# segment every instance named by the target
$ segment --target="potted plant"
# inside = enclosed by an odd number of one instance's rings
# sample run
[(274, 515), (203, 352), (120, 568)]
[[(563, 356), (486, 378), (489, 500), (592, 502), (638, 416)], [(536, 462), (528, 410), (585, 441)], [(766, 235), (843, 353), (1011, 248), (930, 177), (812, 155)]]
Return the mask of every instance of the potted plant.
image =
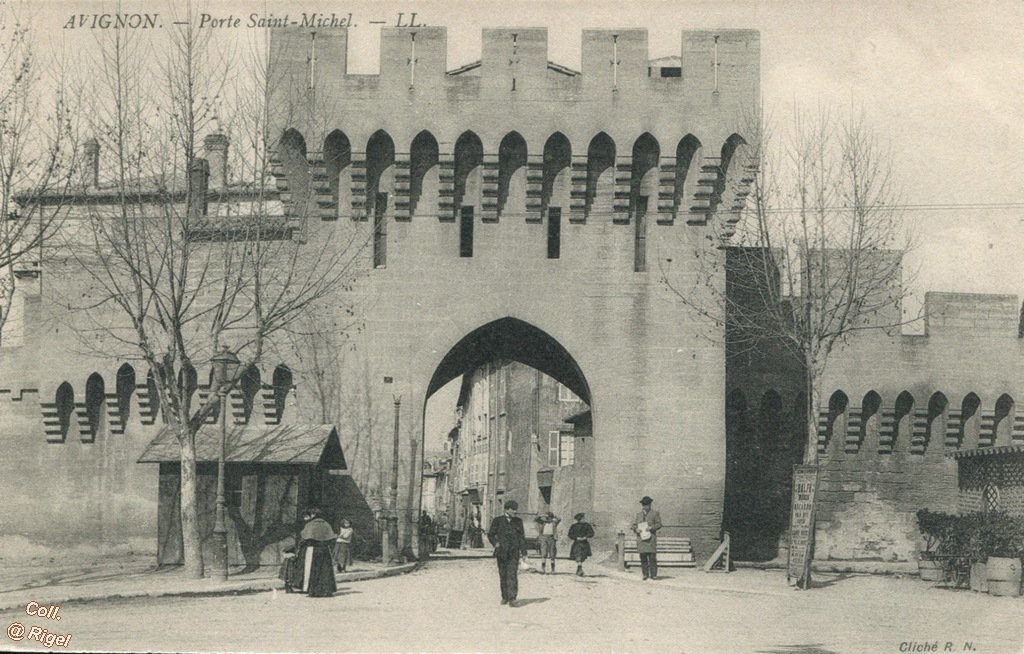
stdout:
[(947, 540), (952, 521), (957, 517), (945, 513), (932, 511), (926, 508), (917, 511), (916, 516), (919, 530), (924, 538), (924, 549), (918, 552), (918, 565), (920, 577), (923, 581), (939, 582), (944, 578), (943, 560), (940, 556), (939, 551), (942, 544)]
[(986, 578), (986, 589), (991, 595), (1018, 596), (1021, 592), (1021, 558), (1024, 553), (1024, 520), (1018, 517), (1010, 516), (1004, 512), (989, 512), (982, 515), (977, 537), (978, 545), (978, 558), (984, 557)]
[(1019, 595), (1021, 580), (1021, 557), (1024, 552), (1024, 519), (1010, 516), (1003, 512), (986, 512), (952, 516), (936, 551), (946, 558), (948, 575), (959, 586), (969, 585), (972, 590), (999, 595)]

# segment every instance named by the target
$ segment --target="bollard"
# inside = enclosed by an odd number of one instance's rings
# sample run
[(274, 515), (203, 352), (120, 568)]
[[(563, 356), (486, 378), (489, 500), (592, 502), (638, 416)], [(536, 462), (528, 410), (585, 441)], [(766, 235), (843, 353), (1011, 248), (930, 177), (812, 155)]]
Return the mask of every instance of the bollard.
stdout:
[(626, 569), (624, 548), (625, 542), (625, 531), (620, 530), (617, 535), (617, 542), (616, 546), (617, 552), (618, 564), (619, 568), (624, 570)]

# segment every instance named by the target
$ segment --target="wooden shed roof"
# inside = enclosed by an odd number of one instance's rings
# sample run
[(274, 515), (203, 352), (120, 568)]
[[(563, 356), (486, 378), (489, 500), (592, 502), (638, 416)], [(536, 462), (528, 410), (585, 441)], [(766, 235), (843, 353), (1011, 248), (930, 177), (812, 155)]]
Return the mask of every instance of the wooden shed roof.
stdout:
[[(297, 424), (262, 427), (245, 426), (229, 428), (226, 440), (226, 461), (232, 463), (281, 464), (303, 464), (318, 465), (330, 469), (347, 469), (336, 427), (330, 424), (320, 425)], [(174, 429), (168, 426), (162, 429), (141, 455), (138, 463), (180, 462), (180, 449)], [(221, 429), (219, 425), (203, 425), (196, 435), (196, 462), (216, 462), (219, 458)]]

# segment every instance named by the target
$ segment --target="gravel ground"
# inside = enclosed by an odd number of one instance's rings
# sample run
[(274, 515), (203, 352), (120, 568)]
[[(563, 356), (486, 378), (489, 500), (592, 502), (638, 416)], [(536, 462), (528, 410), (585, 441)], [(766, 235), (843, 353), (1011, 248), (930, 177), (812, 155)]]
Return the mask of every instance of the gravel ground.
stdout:
[[(589, 577), (575, 578), (567, 561), (558, 575), (521, 574), (518, 607), (501, 607), (496, 570), (490, 559), (434, 562), (419, 571), (402, 576), (343, 585), (334, 598), (317, 599), (275, 591), (242, 596), (145, 598), (72, 604), (62, 608), (59, 623), (9, 610), (0, 614), (5, 626), (15, 621), (72, 636), (69, 650), (137, 651), (376, 652), (552, 652), (755, 652), (805, 654), (945, 651), (1018, 654), (1024, 650), (1024, 600), (934, 588), (915, 579), (869, 576), (819, 575), (819, 588), (801, 592), (786, 587), (782, 571), (743, 570), (727, 575), (711, 575), (695, 570), (664, 570), (669, 579), (642, 583), (637, 574), (588, 565)], [(43, 644), (27, 639), (6, 645), (26, 651), (43, 651)]]

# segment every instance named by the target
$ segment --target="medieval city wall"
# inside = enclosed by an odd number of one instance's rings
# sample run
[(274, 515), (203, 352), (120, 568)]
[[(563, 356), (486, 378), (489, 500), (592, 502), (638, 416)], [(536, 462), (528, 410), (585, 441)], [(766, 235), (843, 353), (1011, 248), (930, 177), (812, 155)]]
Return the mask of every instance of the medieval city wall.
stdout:
[[(957, 511), (957, 463), (947, 454), (963, 449), (1024, 442), (1024, 420), (1013, 408), (1021, 392), (1018, 370), (1024, 348), (1018, 332), (1020, 306), (1015, 296), (932, 292), (926, 294), (924, 335), (887, 334), (880, 331), (861, 332), (833, 354), (821, 387), (822, 402), (817, 438), (821, 466), (815, 556), (820, 559), (902, 562), (916, 560), (920, 538), (914, 513), (921, 508), (951, 512)], [(753, 558), (770, 558), (785, 551), (785, 522), (779, 523), (789, 493), (788, 468), (801, 460), (805, 429), (802, 424), (803, 391), (799, 364), (780, 349), (730, 358), (730, 394), (727, 399), (733, 457), (730, 469), (755, 480), (756, 493), (735, 493), (734, 502), (747, 523), (782, 488), (786, 501), (775, 501), (774, 530), (747, 529), (762, 537), (767, 530), (777, 540), (754, 548)], [(767, 471), (753, 463), (773, 451)]]
[[(1024, 415), (1014, 411), (1014, 399), (1022, 396), (1019, 368), (1024, 350), (1018, 331), (1020, 305), (1016, 296), (948, 293), (927, 293), (925, 303), (926, 335), (888, 337), (878, 334), (861, 336), (837, 356), (823, 383), (823, 404), (840, 392), (848, 398), (846, 411), (824, 408), (819, 431), (819, 449), (823, 465), (817, 547), (818, 558), (915, 559), (920, 538), (913, 513), (920, 508), (953, 512), (957, 510), (957, 464), (947, 454), (956, 450), (1024, 442)], [(881, 402), (872, 402), (869, 393), (876, 392)]]
[[(311, 353), (295, 343), (277, 343), (257, 379), (231, 397), (234, 423), (275, 424), (287, 403), (289, 420), (334, 420), (353, 473), (376, 509), (387, 500), (396, 399), (400, 445), (399, 514), (411, 518), (418, 508), (419, 459), (425, 401), (452, 370), (441, 363), (476, 329), (507, 320), (530, 327), (533, 340), (520, 345), (533, 353), (559, 352), (554, 371), (593, 405), (593, 498), (588, 513), (611, 544), (613, 532), (629, 523), (639, 495), (655, 496), (667, 525), (693, 538), (699, 553), (717, 541), (721, 521), (725, 447), (721, 401), (726, 371), (719, 327), (695, 315), (660, 283), (667, 273), (687, 289), (695, 284), (694, 251), (714, 246), (730, 233), (751, 176), (742, 134), (758, 88), (759, 37), (754, 31), (683, 32), (679, 77), (651, 76), (644, 30), (587, 31), (581, 72), (547, 63), (545, 30), (487, 30), (479, 68), (445, 75), (444, 30), (429, 28), (417, 34), (416, 57), (408, 57), (411, 31), (384, 29), (380, 76), (347, 75), (344, 64), (345, 31), (318, 31), (317, 84), (306, 84), (309, 31), (287, 29), (274, 32), (277, 82), (272, 90), (282, 141), (274, 171), (283, 211), (313, 260), (325, 246), (348, 258), (357, 244), (353, 283), (319, 304), (315, 322), (333, 337), (326, 346), (337, 355), (328, 392), (310, 383)], [(75, 317), (67, 305), (85, 306), (96, 291), (82, 261), (65, 257), (42, 262), (38, 286), (25, 285), (20, 337), (0, 350), (2, 436), (10, 454), (3, 463), (3, 489), (14, 510), (5, 516), (3, 535), (44, 545), (156, 542), (158, 471), (134, 461), (163, 424), (145, 365), (103, 342), (102, 331), (120, 324), (118, 311), (99, 306)], [(212, 189), (225, 188), (223, 138), (208, 142)], [(472, 256), (461, 256), (460, 211), (473, 209)], [(562, 209), (558, 257), (549, 256), (549, 208)], [(197, 396), (209, 394), (209, 366), (196, 363)], [(279, 364), (291, 371), (294, 393), (275, 386)], [(81, 205), (103, 202), (83, 191)], [(412, 529), (402, 520), (403, 541)]]

